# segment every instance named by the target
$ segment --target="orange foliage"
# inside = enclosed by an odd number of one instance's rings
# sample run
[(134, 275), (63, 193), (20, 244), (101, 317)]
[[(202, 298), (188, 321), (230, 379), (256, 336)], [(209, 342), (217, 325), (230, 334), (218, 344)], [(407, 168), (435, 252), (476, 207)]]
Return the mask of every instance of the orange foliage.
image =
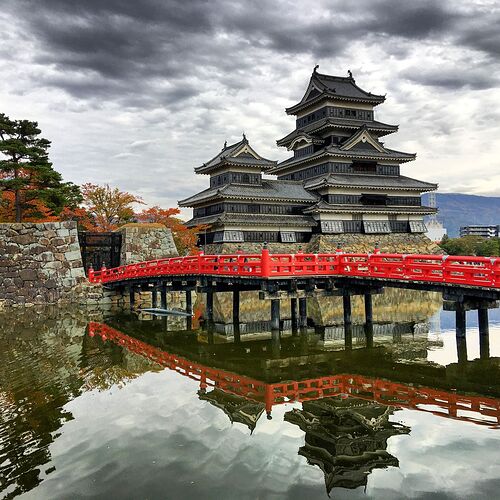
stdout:
[(78, 208), (72, 209), (66, 206), (62, 211), (59, 216), (59, 220), (64, 221), (77, 221), (79, 227), (87, 231), (99, 232), (101, 230), (97, 227), (96, 227), (92, 218), (85, 208)]
[(132, 205), (136, 203), (143, 204), (143, 200), (139, 197), (126, 192), (122, 192), (117, 188), (111, 188), (108, 184), (101, 186), (91, 183), (87, 183), (80, 187), (88, 213), (94, 222), (95, 230), (101, 232), (112, 231), (118, 228), (119, 226), (131, 221), (134, 215), (134, 211)]
[[(59, 220), (45, 204), (40, 199), (35, 199), (25, 203), (26, 205), (23, 216), (23, 222), (51, 222)], [(0, 222), (13, 222), (16, 220), (15, 207), (15, 194), (10, 191), (5, 191), (1, 193), (0, 204)]]

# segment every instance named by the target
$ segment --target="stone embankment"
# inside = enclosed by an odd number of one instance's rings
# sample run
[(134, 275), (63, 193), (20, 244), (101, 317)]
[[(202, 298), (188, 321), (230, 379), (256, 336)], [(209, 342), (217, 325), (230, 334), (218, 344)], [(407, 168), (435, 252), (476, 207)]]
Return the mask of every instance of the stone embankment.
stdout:
[[(76, 222), (65, 222), (33, 223), (0, 223), (0, 309), (12, 306), (27, 306), (53, 304), (78, 304), (106, 309), (125, 305), (129, 297), (106, 290), (99, 284), (90, 284), (87, 279), (83, 265), (79, 242)], [(178, 255), (170, 230), (164, 226), (152, 224), (134, 225), (123, 227), (123, 252), (122, 257), (127, 263)]]
[(150, 260), (154, 260), (179, 255), (170, 229), (161, 224), (155, 223), (144, 224), (130, 223), (121, 227), (116, 231), (122, 233), (122, 245), (120, 259), (122, 265)]
[[(339, 244), (344, 252), (355, 253), (367, 253), (372, 252), (377, 244), (381, 252), (416, 254), (444, 254), (443, 250), (423, 234), (396, 233), (394, 234), (378, 234), (374, 235), (360, 234), (314, 235), (308, 243), (269, 243), (268, 247), (271, 253), (293, 253), (299, 250), (308, 253), (334, 253)], [(240, 244), (236, 243), (228, 243), (210, 244), (203, 248), (207, 254), (228, 254), (235, 253), (239, 250), (249, 253), (260, 253), (263, 247), (262, 243), (245, 242)]]
[(112, 304), (114, 298), (99, 285), (89, 284), (84, 271), (78, 238), (76, 222), (68, 221), (67, 222), (0, 224), (0, 309), (12, 306), (28, 306), (50, 304), (79, 303), (91, 305)]

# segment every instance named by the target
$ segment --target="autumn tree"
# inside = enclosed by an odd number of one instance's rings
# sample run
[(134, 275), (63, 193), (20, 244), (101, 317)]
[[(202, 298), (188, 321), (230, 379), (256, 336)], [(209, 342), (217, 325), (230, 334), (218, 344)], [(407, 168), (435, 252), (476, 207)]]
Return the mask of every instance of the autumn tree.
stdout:
[(60, 174), (54, 170), (48, 156), (49, 141), (40, 137), (41, 131), (36, 122), (25, 120), (12, 120), (4, 114), (0, 112), (0, 190), (1, 200), (0, 207), (2, 220), (14, 220), (19, 223), (25, 220), (47, 220), (58, 215), (66, 205), (76, 207), (81, 200), (79, 188), (71, 183), (64, 183)]
[(184, 223), (178, 216), (181, 211), (177, 208), (171, 208), (163, 209), (158, 206), (154, 206), (141, 212), (136, 215), (137, 221), (145, 223), (160, 223), (171, 229), (175, 244), (180, 254), (184, 254), (193, 253), (197, 248), (196, 246), (198, 238), (198, 234), (204, 230), (206, 226), (187, 227)]
[(90, 183), (85, 183), (81, 188), (84, 204), (88, 213), (92, 219), (97, 231), (111, 231), (128, 222), (134, 220), (134, 204), (143, 204), (143, 200), (139, 197), (127, 192), (121, 191), (117, 188), (111, 188), (108, 184), (104, 185), (98, 185)]

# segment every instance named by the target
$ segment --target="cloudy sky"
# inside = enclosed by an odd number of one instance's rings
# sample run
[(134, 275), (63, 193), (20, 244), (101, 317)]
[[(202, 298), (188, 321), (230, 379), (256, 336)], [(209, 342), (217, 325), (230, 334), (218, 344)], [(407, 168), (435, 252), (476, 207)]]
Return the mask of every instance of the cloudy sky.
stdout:
[(341, 75), (351, 69), (358, 84), (367, 91), (387, 95), (387, 102), (376, 109), (376, 119), (400, 125), (400, 133), (386, 137), (386, 146), (417, 154), (417, 161), (403, 167), (404, 174), (440, 184), (440, 191), (500, 195), (500, 2), (496, 0), (416, 0), (409, 2), (394, 0), (239, 1), (219, 0), (3, 0), (0, 9), (0, 110), (13, 118), (37, 119), (45, 137), (52, 141), (51, 160), (65, 178), (79, 184), (86, 182), (108, 183), (141, 195), (149, 205), (176, 206), (176, 201), (208, 186), (207, 176), (195, 176), (192, 170), (219, 152), (225, 140), (236, 142), (244, 131), (258, 152), (272, 159), (283, 160), (288, 154), (274, 143), (294, 128), (294, 119), (285, 115), (284, 108), (300, 101), (315, 63), (320, 65), (320, 72)]

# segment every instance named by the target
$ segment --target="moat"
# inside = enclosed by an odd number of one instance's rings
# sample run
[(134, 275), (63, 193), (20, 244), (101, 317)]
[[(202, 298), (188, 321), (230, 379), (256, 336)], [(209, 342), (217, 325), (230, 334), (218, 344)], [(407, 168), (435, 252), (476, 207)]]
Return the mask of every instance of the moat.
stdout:
[(215, 294), (215, 325), (206, 328), (201, 294), (194, 302), (195, 317), (156, 318), (127, 311), (91, 312), (54, 308), (17, 310), (1, 313), (0, 332), (0, 498), (64, 499), (69, 498), (249, 498), (494, 498), (500, 486), (497, 452), (500, 441), (500, 312), (490, 310), (489, 340), (479, 338), (476, 313), (468, 313), (466, 339), (456, 342), (454, 313), (444, 311), (437, 293), (390, 291), (374, 299), (373, 326), (364, 326), (362, 302), (353, 301), (352, 339), (345, 340), (340, 297), (309, 298), (307, 330), (295, 328), (284, 305), (280, 339), (269, 332), (269, 308), (254, 292), (241, 296), (240, 335), (233, 335), (231, 294)]

